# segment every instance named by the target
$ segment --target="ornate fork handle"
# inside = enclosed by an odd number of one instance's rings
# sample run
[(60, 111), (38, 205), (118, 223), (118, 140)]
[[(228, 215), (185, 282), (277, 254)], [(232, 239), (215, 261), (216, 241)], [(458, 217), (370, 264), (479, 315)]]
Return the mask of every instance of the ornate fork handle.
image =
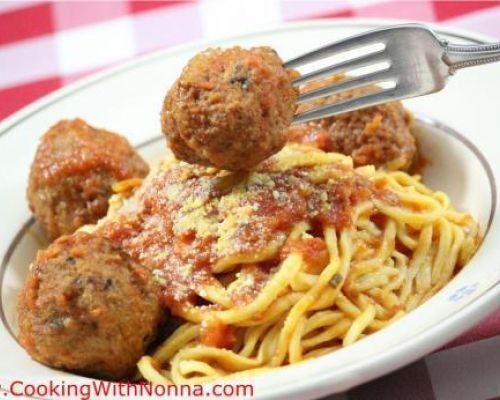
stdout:
[(450, 67), (450, 73), (453, 73), (457, 70), (462, 68), (500, 61), (500, 43), (485, 44), (477, 45), (456, 45), (445, 42), (443, 43), (445, 52), (443, 59)]

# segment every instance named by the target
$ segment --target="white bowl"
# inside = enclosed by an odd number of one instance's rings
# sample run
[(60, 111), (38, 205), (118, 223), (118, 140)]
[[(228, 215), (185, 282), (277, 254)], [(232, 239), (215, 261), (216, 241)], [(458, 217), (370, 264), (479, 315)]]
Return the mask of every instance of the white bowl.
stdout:
[[(488, 65), (469, 71), (460, 71), (443, 92), (429, 97), (408, 101), (406, 105), (418, 115), (415, 131), (425, 155), (432, 163), (425, 169), (424, 180), (432, 188), (446, 191), (457, 208), (470, 211), (480, 222), (486, 235), (480, 249), (467, 266), (444, 289), (422, 306), (390, 326), (346, 348), (322, 357), (252, 378), (256, 398), (316, 398), (322, 395), (346, 390), (409, 363), (446, 343), (475, 324), (500, 305), (500, 248), (497, 244), (500, 237), (496, 182), (500, 173), (500, 141), (497, 135), (497, 106), (500, 102), (500, 91), (494, 92), (488, 89), (500, 86), (500, 76), (497, 65)], [(285, 25), (274, 30), (244, 35), (215, 42), (200, 42), (152, 54), (64, 88), (25, 108), (0, 124), (0, 164), (2, 168), (0, 220), (3, 224), (0, 236), (0, 308), (3, 324), (0, 334), (0, 383), (4, 389), (15, 379), (34, 380), (63, 379), (67, 382), (88, 383), (88, 379), (47, 368), (31, 360), (15, 339), (16, 326), (15, 315), (16, 297), (37, 248), (37, 227), (33, 222), (24, 198), (29, 168), (39, 138), (56, 120), (79, 116), (96, 126), (104, 127), (124, 134), (136, 145), (147, 159), (156, 162), (164, 152), (165, 144), (160, 135), (159, 112), (166, 89), (173, 81), (186, 61), (197, 51), (209, 46), (250, 45), (272, 45), (285, 59), (332, 41), (389, 23), (385, 21), (363, 20), (336, 20)], [(435, 27), (452, 42), (475, 43), (485, 40), (481, 36)]]

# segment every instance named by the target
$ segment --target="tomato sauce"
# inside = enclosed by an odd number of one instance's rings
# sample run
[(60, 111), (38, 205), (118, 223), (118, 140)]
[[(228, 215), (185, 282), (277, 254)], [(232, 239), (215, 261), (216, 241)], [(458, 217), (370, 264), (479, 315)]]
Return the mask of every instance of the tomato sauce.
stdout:
[(213, 347), (221, 348), (225, 348), (229, 349), (233, 346), (236, 340), (233, 327), (224, 324), (215, 318), (210, 318), (203, 321), (201, 325), (200, 336), (200, 340), (202, 344)]
[[(324, 267), (328, 262), (328, 253), (323, 238), (304, 239), (285, 242), (296, 223), (306, 222), (314, 228), (310, 233), (322, 236), (322, 227), (327, 225), (339, 230), (350, 226), (353, 206), (374, 197), (385, 197), (384, 189), (379, 189), (368, 179), (347, 168), (338, 179), (331, 179), (318, 183), (310, 178), (311, 168), (274, 169), (273, 162), (267, 162), (254, 172), (241, 176), (235, 176), (223, 171), (182, 163), (172, 162), (147, 178), (142, 185), (112, 216), (101, 223), (99, 228), (105, 236), (119, 243), (131, 256), (151, 270), (163, 287), (162, 302), (175, 314), (185, 307), (196, 306), (198, 298), (204, 297), (205, 287), (221, 285), (216, 267), (226, 257), (251, 256), (266, 249), (273, 243), (283, 243), (268, 263), (234, 265), (225, 267), (251, 277), (249, 285), (231, 295), (234, 303), (239, 305), (247, 303), (255, 298), (267, 281), (273, 267), (279, 264), (279, 258), (292, 251), (299, 251), (312, 270)], [(340, 168), (334, 162), (330, 168)]]

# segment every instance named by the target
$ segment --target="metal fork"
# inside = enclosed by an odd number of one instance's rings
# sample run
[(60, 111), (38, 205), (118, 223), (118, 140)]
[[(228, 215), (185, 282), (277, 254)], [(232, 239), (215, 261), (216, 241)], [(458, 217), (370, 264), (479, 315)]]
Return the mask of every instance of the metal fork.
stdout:
[(328, 66), (303, 75), (293, 81), (294, 86), (298, 87), (308, 82), (337, 74), (345, 74), (349, 75), (349, 71), (381, 64), (385, 64), (384, 68), (358, 76), (352, 76), (327, 86), (300, 94), (297, 103), (303, 103), (346, 91), (371, 85), (390, 84), (388, 88), (377, 86), (377, 91), (317, 107), (296, 115), (292, 123), (297, 124), (383, 103), (415, 97), (439, 91), (445, 86), (447, 78), (452, 75), (459, 69), (471, 66), (500, 61), (500, 43), (475, 45), (455, 45), (438, 38), (432, 30), (420, 24), (404, 24), (379, 29), (360, 34), (331, 44), (288, 61), (284, 64), (285, 68), (296, 68), (344, 52), (356, 50), (377, 44), (380, 48), (357, 57)]

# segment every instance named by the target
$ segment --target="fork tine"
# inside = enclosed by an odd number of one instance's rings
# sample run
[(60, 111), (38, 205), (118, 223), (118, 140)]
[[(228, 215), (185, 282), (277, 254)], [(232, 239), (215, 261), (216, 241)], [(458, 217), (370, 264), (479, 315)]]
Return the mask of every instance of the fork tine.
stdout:
[(401, 100), (404, 96), (399, 96), (396, 88), (389, 88), (387, 89), (382, 89), (377, 92), (355, 97), (342, 101), (320, 107), (298, 114), (294, 117), (293, 124), (301, 124), (313, 120), (359, 109), (391, 101)]
[(391, 29), (398, 29), (394, 27), (390, 28), (383, 28), (366, 32), (341, 40), (299, 56), (284, 63), (284, 68), (293, 68), (328, 57), (333, 54), (347, 51), (367, 45), (379, 43), (381, 38), (386, 35), (386, 32)]
[(389, 65), (389, 68), (371, 73), (341, 81), (325, 87), (307, 92), (298, 96), (297, 101), (298, 104), (313, 100), (345, 91), (362, 87), (369, 84), (373, 84), (396, 79), (395, 75), (394, 77), (391, 69)]
[(294, 86), (298, 86), (316, 79), (324, 78), (324, 77), (346, 72), (346, 71), (364, 67), (373, 64), (379, 63), (387, 60), (384, 54), (386, 49), (382, 49), (375, 52), (342, 62), (326, 67), (301, 76), (292, 82)]

